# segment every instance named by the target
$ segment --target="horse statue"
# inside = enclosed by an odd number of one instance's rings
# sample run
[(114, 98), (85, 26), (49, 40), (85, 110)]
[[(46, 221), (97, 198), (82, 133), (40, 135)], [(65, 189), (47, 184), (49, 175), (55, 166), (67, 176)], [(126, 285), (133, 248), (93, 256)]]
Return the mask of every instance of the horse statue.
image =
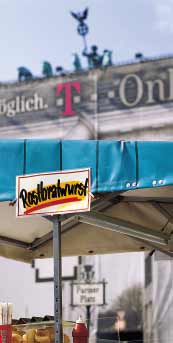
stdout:
[(74, 55), (74, 59), (73, 63), (75, 71), (81, 71), (82, 69), (81, 61), (79, 56), (76, 52), (75, 54), (74, 52), (73, 57)]
[(53, 71), (52, 67), (50, 63), (46, 61), (44, 61), (43, 64), (42, 74), (46, 77), (50, 77), (53, 76)]
[(66, 76), (66, 73), (63, 67), (61, 66), (57, 66), (55, 69), (57, 77), (58, 76)]
[(102, 61), (102, 65), (103, 67), (112, 66), (113, 62), (112, 64), (112, 51), (105, 49), (103, 52)]
[(18, 68), (18, 78), (19, 82), (21, 81), (25, 81), (32, 80), (33, 78), (33, 76), (30, 70), (25, 67), (22, 67), (22, 66)]

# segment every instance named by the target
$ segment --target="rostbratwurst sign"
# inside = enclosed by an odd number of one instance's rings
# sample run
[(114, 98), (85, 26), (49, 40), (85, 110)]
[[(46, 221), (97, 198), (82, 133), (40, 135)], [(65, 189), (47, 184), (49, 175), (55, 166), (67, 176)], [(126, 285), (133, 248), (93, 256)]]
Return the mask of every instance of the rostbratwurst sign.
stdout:
[(16, 181), (17, 213), (17, 217), (38, 214), (42, 215), (45, 214), (56, 214), (86, 211), (90, 211), (90, 169), (80, 169), (78, 170), (71, 170), (59, 172), (37, 174), (18, 176)]

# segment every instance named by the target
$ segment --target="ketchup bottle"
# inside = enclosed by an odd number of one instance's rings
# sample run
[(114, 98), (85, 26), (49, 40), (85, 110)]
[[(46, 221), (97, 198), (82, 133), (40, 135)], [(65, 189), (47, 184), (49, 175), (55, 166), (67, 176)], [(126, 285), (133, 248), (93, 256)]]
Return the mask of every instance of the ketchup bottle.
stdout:
[(88, 343), (88, 339), (89, 333), (84, 321), (82, 320), (81, 315), (78, 320), (77, 319), (76, 324), (74, 328), (73, 329), (72, 333), (73, 339), (73, 343)]

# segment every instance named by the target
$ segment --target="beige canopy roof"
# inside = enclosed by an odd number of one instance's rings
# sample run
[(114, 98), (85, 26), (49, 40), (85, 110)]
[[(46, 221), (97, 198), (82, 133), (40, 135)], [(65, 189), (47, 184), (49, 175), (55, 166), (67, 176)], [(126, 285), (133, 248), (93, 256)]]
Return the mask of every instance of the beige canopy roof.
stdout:
[[(92, 202), (91, 212), (62, 216), (62, 252), (63, 256), (78, 255), (141, 251), (157, 249), (171, 255), (173, 250), (172, 238), (173, 224), (172, 220), (173, 216), (173, 186), (164, 187), (132, 190), (121, 193), (117, 192), (97, 194)], [(8, 202), (0, 202), (0, 255), (6, 257), (26, 262), (30, 262), (36, 258), (44, 258), (52, 256), (53, 252), (53, 245), (52, 241), (53, 233), (53, 217), (30, 216), (26, 218), (16, 218), (16, 208)]]

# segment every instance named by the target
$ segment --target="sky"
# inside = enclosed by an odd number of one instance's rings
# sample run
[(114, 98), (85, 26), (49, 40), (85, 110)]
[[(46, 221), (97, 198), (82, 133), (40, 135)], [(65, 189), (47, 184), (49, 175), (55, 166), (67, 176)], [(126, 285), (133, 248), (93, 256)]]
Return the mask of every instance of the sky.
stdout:
[[(90, 31), (87, 37), (88, 45), (98, 44), (100, 54), (105, 47), (113, 51), (113, 63), (124, 62), (133, 59), (136, 52), (141, 52), (146, 56), (154, 56), (172, 54), (173, 50), (172, 40), (173, 36), (173, 23), (172, 19), (173, 7), (173, 0), (106, 0), (19, 0), (0, 0), (0, 49), (1, 53), (0, 64), (0, 81), (15, 80), (17, 77), (17, 68), (20, 66), (25, 66), (31, 70), (34, 75), (41, 75), (43, 61), (48, 60), (54, 68), (61, 65), (67, 70), (73, 70), (73, 52), (81, 53), (83, 49), (83, 45), (82, 38), (77, 34), (76, 30), (77, 24), (74, 19), (70, 14), (70, 10), (76, 12), (81, 11), (88, 6), (89, 10), (88, 23)], [(85, 58), (83, 57), (82, 64), (86, 66)]]

